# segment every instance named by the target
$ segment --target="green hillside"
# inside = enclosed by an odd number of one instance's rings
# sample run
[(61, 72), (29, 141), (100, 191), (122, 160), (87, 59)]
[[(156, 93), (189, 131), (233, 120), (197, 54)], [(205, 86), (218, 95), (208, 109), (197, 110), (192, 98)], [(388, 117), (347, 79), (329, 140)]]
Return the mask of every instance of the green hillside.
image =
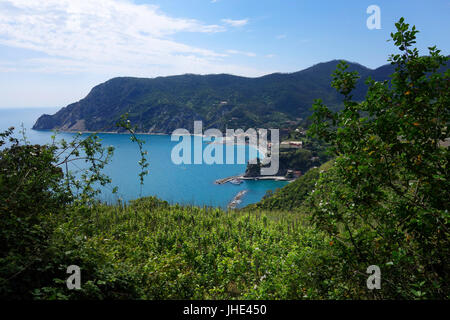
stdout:
[(313, 168), (309, 170), (305, 174), (281, 189), (276, 190), (274, 193), (268, 193), (259, 203), (247, 206), (246, 209), (271, 210), (277, 210), (292, 211), (301, 210), (303, 203), (315, 186), (319, 178), (320, 172), (328, 169), (332, 164), (331, 160), (318, 168)]
[[(40, 299), (287, 299), (319, 299), (327, 297), (327, 289), (312, 289), (307, 273), (297, 273), (293, 270), (316, 271), (313, 266), (328, 258), (327, 250), (329, 246), (326, 236), (308, 225), (305, 217), (278, 212), (226, 212), (219, 209), (171, 205), (153, 198), (139, 199), (125, 207), (100, 205), (86, 212), (78, 208), (69, 208), (70, 215), (65, 218), (60, 217), (59, 226), (52, 236), (49, 244), (52, 251), (51, 261), (46, 262), (46, 270), (35, 284), (36, 291), (28, 292), (15, 292), (16, 296)], [(59, 283), (65, 283), (65, 270), (67, 261), (83, 267), (83, 291), (70, 291)], [(8, 292), (2, 291), (0, 296), (4, 297)], [(16, 279), (17, 286), (22, 280)]]
[[(192, 130), (194, 120), (202, 120), (206, 128), (243, 128), (270, 127), (283, 128), (291, 121), (311, 115), (311, 105), (315, 99), (320, 98), (329, 104), (337, 106), (341, 104), (342, 98), (330, 85), (332, 73), (339, 61), (332, 61), (318, 64), (302, 71), (288, 74), (272, 74), (258, 78), (247, 78), (223, 74), (202, 76), (190, 74), (150, 79), (140, 78), (115, 78), (93, 88), (87, 97), (62, 109), (52, 116), (43, 114), (36, 123), (33, 129), (58, 129), (70, 131), (118, 131), (116, 123), (122, 115), (128, 112), (130, 121), (137, 125), (139, 132), (169, 133), (178, 128)], [(377, 74), (379, 78), (388, 79), (386, 69), (393, 69), (389, 66), (371, 70), (358, 64), (350, 63), (350, 69), (359, 72), (364, 80), (373, 74)], [(362, 99), (367, 89), (362, 80), (356, 91), (358, 98)]]

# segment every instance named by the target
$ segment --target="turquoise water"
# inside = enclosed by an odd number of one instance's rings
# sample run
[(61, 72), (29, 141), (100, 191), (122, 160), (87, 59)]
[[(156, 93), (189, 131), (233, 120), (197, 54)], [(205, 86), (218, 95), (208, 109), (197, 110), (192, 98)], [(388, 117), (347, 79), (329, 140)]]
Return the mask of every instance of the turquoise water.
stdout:
[[(142, 196), (148, 196), (153, 195), (172, 203), (225, 207), (239, 191), (248, 190), (241, 203), (240, 207), (257, 202), (263, 197), (267, 190), (273, 190), (284, 186), (287, 182), (267, 181), (245, 181), (240, 185), (227, 184), (223, 185), (215, 185), (214, 181), (218, 179), (241, 174), (245, 171), (246, 164), (221, 165), (217, 164), (209, 165), (205, 164), (193, 165), (176, 165), (172, 163), (171, 156), (172, 149), (178, 142), (171, 141), (170, 136), (138, 135), (141, 139), (145, 140), (144, 148), (148, 151), (149, 173), (146, 177), (142, 191)], [(140, 194), (139, 174), (140, 170), (138, 165), (139, 157), (139, 151), (137, 145), (131, 142), (127, 134), (98, 134), (102, 139), (102, 144), (106, 146), (112, 145), (116, 148), (112, 161), (104, 170), (112, 179), (112, 184), (108, 187), (103, 189), (101, 196), (102, 200), (113, 203), (120, 198), (126, 201), (138, 198)], [(38, 117), (44, 113), (53, 114), (58, 109), (44, 108), (37, 109), (0, 109), (0, 131), (12, 126), (19, 128), (22, 122), (25, 127), (28, 140), (32, 143), (37, 143), (41, 144), (50, 142), (53, 133), (49, 131), (37, 131), (30, 129)], [(57, 137), (69, 140), (74, 135), (70, 133), (59, 133)], [(249, 146), (236, 146), (235, 155), (237, 155), (237, 149), (244, 147), (248, 158)], [(116, 185), (120, 191), (115, 195), (111, 194), (111, 190)], [(204, 142), (203, 147), (208, 146)], [(226, 153), (224, 149), (224, 157)]]

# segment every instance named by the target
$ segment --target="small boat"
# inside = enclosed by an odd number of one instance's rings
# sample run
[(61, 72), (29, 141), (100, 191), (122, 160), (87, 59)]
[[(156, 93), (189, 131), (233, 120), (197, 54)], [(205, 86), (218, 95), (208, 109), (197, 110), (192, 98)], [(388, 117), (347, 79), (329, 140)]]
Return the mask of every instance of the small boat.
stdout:
[(231, 182), (229, 183), (235, 184), (233, 185), (238, 185), (242, 184), (242, 180), (238, 179), (233, 179), (229, 181)]

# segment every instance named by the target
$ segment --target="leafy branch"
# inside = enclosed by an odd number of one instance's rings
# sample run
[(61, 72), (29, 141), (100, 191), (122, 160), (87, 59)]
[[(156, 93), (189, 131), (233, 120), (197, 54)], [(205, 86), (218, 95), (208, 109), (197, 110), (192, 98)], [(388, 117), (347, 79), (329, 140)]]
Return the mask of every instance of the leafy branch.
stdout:
[(144, 178), (149, 173), (148, 169), (149, 165), (147, 158), (148, 152), (144, 149), (143, 145), (145, 144), (145, 140), (139, 138), (136, 134), (137, 126), (132, 126), (130, 121), (128, 118), (128, 113), (121, 116), (120, 120), (117, 122), (117, 126), (126, 130), (130, 135), (130, 141), (137, 143), (139, 150), (140, 155), (140, 159), (138, 163), (141, 169), (139, 174), (140, 184), (140, 196), (142, 196), (142, 191), (144, 183)]

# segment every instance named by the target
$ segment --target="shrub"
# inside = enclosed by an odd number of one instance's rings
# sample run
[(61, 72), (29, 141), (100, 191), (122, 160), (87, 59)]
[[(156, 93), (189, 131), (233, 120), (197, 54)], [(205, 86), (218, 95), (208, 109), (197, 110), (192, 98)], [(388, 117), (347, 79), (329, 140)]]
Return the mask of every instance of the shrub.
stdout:
[(366, 100), (362, 102), (353, 101), (351, 94), (358, 77), (356, 73), (347, 72), (345, 63), (340, 64), (334, 75), (333, 85), (344, 97), (343, 111), (333, 112), (317, 100), (311, 132), (331, 144), (336, 157), (334, 167), (322, 175), (309, 202), (315, 224), (333, 237), (335, 252), (342, 263), (332, 270), (350, 290), (362, 286), (367, 277), (366, 268), (370, 265), (379, 265), (382, 272), (382, 289), (357, 293), (370, 298), (449, 298), (450, 272), (447, 259), (450, 255), (449, 218), (449, 180), (448, 163), (450, 156), (448, 148), (442, 146), (442, 142), (449, 138), (450, 72), (441, 68), (449, 60), (434, 47), (429, 48), (429, 56), (419, 56), (417, 48), (412, 48), (418, 31), (404, 22), (403, 17), (396, 25), (398, 31), (391, 37), (401, 53), (391, 56), (390, 62), (397, 67), (390, 83), (370, 81)]

